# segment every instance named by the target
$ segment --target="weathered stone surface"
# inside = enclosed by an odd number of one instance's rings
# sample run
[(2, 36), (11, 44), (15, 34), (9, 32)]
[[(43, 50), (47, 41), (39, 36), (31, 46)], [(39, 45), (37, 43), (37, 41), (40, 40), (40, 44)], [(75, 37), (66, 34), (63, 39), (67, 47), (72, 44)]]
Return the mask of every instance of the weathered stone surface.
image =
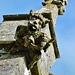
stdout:
[[(41, 69), (41, 73), (42, 75), (49, 75), (49, 72), (48, 73), (49, 69), (52, 67), (53, 64), (54, 64), (56, 57), (58, 58), (58, 57), (60, 57), (59, 54), (58, 50), (57, 50), (58, 48), (57, 48), (57, 44), (56, 44), (57, 42), (56, 40), (54, 44), (56, 45), (54, 49), (53, 44), (51, 44), (51, 46), (48, 49), (46, 53), (44, 51), (42, 51), (42, 56), (41, 59), (39, 61), (40, 62), (40, 69)], [(46, 26), (46, 28), (43, 29), (43, 32), (46, 33), (47, 35), (49, 35), (50, 38), (54, 37), (53, 38), (56, 38), (56, 36), (55, 36), (54, 28), (56, 24), (56, 20), (58, 15), (58, 9), (56, 5), (53, 4), (49, 4), (36, 11), (35, 13), (49, 13), (50, 15), (49, 16), (47, 15), (48, 17), (50, 17), (50, 20), (51, 20), (50, 23), (53, 23), (51, 24), (52, 25), (52, 27), (48, 25)], [(55, 53), (58, 53), (57, 56), (55, 56)], [(51, 27), (52, 29), (49, 29)], [(55, 51), (55, 48), (57, 48)], [(52, 22), (51, 21), (52, 21)], [(52, 29), (53, 29), (53, 30)], [(53, 31), (53, 32), (52, 32)], [(57, 51), (57, 52), (56, 51)]]
[[(44, 50), (41, 51), (42, 55), (40, 61), (39, 59), (40, 64), (41, 74), (44, 75), (48, 75), (49, 71), (49, 70), (52, 66), (54, 63), (56, 59), (55, 55), (54, 50), (53, 44), (51, 44), (49, 48), (48, 48), (46, 52), (42, 51)], [(49, 29), (49, 25), (48, 23), (44, 29), (42, 29), (42, 33), (43, 32), (47, 34), (50, 39), (51, 37), (51, 35)]]
[(4, 43), (9, 43), (17, 40), (15, 38), (15, 33), (18, 26), (21, 25), (27, 26), (28, 22), (29, 21), (24, 20), (20, 20), (18, 21), (5, 21), (1, 23), (3, 24), (0, 24), (0, 44), (4, 44), (2, 43), (6, 44)]
[(49, 4), (36, 11), (34, 12), (37, 13), (49, 13), (50, 14), (51, 12), (51, 16), (48, 17), (52, 17), (51, 18), (53, 21), (53, 25), (55, 28), (57, 16), (58, 16), (58, 7), (56, 5), (52, 4)]
[(17, 57), (19, 58), (9, 59), (0, 61), (0, 75), (29, 75), (24, 73), (28, 72), (27, 71), (26, 68), (26, 64), (24, 60), (24, 57)]
[(40, 60), (39, 59), (40, 64), (41, 74), (44, 75), (48, 75), (49, 71), (49, 70), (52, 66), (54, 63), (56, 58), (55, 57), (53, 46), (51, 45), (48, 49), (46, 53), (45, 54), (42, 50), (42, 56)]
[[(39, 20), (45, 19), (49, 20), (49, 24), (48, 22), (44, 27), (42, 27), (41, 31), (42, 33), (46, 33), (49, 38), (49, 39), (53, 39), (51, 38), (55, 39), (54, 43), (51, 43), (46, 52), (43, 51), (45, 50), (39, 50), (41, 51), (40, 56), (42, 57), (38, 60), (35, 61), (37, 62), (31, 61), (34, 62), (32, 66), (34, 67), (32, 68), (28, 67), (30, 70), (32, 74), (30, 75), (42, 75), (40, 74), (45, 75), (51, 75), (53, 74), (49, 73), (49, 69), (51, 68), (54, 63), (57, 57), (58, 58), (60, 57), (57, 45), (56, 37), (54, 29), (56, 22), (57, 16), (63, 14), (63, 13), (65, 9), (64, 7), (62, 8), (60, 8), (62, 6), (67, 4), (67, 0), (58, 1), (56, 0), (55, 1), (54, 3), (50, 3), (53, 1), (54, 0), (45, 0), (46, 2), (50, 1), (50, 2), (49, 4), (48, 2), (45, 6), (38, 10), (33, 13), (33, 14), (36, 13), (36, 15), (34, 15), (32, 15), (37, 17), (38, 16), (37, 14), (39, 14), (39, 12), (41, 16), (42, 14), (42, 19)], [(11, 44), (10, 43), (14, 41), (16, 41), (15, 36), (16, 30), (19, 25), (26, 26), (28, 25), (28, 22), (30, 14), (28, 15), (27, 13), (26, 15), (25, 14), (21, 15), (10, 15), (4, 16), (4, 23), (3, 21), (1, 25), (0, 23), (0, 48), (1, 50), (5, 50), (5, 49), (9, 51), (8, 49), (10, 49), (8, 45), (8, 47), (5, 46), (7, 45), (3, 46), (5, 44), (10, 44), (11, 47)], [(0, 61), (0, 75), (28, 75), (27, 72), (28, 72), (27, 67), (29, 65), (26, 65), (26, 61), (24, 61), (24, 58), (15, 58), (13, 59), (9, 59)], [(60, 11), (59, 13), (59, 8), (60, 10)], [(33, 54), (32, 52), (31, 56)], [(3, 45), (1, 45), (2, 43)], [(38, 64), (39, 62), (39, 66)]]

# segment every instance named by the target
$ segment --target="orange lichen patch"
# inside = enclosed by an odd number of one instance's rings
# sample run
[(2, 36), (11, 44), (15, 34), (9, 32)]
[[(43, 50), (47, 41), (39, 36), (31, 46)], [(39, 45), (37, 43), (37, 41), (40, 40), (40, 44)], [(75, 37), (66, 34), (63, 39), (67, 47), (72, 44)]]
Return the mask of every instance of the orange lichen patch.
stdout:
[(50, 3), (49, 4), (45, 5), (49, 7), (49, 6), (53, 4)]

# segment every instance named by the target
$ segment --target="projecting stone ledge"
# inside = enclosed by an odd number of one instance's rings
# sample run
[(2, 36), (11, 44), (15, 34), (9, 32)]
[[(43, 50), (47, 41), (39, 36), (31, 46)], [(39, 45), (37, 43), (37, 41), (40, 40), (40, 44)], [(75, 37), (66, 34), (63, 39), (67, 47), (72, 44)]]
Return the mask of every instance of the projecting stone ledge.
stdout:
[(0, 61), (0, 75), (25, 75), (26, 63), (25, 65), (24, 57), (17, 57), (19, 58), (9, 59), (8, 59)]

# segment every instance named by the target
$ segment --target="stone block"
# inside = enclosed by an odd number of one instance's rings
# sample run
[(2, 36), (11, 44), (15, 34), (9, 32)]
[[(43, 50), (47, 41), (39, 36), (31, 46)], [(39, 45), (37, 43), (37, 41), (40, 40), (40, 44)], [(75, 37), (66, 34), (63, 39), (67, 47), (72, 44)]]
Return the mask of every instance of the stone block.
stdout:
[(24, 59), (24, 57), (19, 57), (17, 58), (9, 59), (1, 60), (0, 63), (0, 75), (29, 75), (24, 73), (27, 73), (26, 66)]

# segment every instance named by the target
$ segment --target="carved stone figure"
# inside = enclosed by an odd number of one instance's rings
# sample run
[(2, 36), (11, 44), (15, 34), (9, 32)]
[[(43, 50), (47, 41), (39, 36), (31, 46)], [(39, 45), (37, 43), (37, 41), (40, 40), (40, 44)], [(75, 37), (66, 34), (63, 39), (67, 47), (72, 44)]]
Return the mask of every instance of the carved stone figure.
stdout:
[[(51, 22), (49, 20), (44, 18), (41, 14), (37, 14), (33, 13), (33, 12), (31, 9), (30, 16), (32, 20), (29, 20), (28, 25), (29, 26), (20, 26), (22, 25), (18, 26), (18, 27), (16, 31), (16, 36), (15, 34), (16, 41), (11, 49), (9, 50), (11, 54), (14, 54), (20, 52), (21, 51), (25, 52), (24, 51), (28, 53), (28, 55), (25, 54), (25, 56), (27, 60), (28, 67), (32, 67), (32, 66), (36, 61), (37, 63), (37, 61), (41, 55), (41, 50), (42, 50), (46, 51), (47, 49), (50, 45), (50, 43), (54, 42), (54, 39), (50, 39), (47, 35), (46, 33), (41, 32), (41, 29), (45, 27), (46, 25), (46, 23)], [(33, 62), (30, 61), (34, 60), (33, 61)]]
[[(54, 29), (56, 23), (56, 19), (58, 15), (63, 15), (64, 11), (65, 13), (65, 7), (63, 6), (67, 4), (67, 0), (44, 0), (46, 1), (41, 3), (45, 6), (40, 9), (34, 12), (31, 10), (29, 14), (10, 15), (7, 15), (3, 16), (4, 20), (0, 25), (0, 61), (1, 59), (0, 64), (1, 71), (0, 69), (0, 74), (5, 75), (13, 75), (11, 74), (18, 75), (23, 75), (23, 74), (27, 75), (27, 71), (30, 75), (54, 75), (51, 73), (49, 73), (49, 69), (51, 68), (54, 63), (56, 59), (56, 58), (60, 58), (60, 56), (57, 43), (56, 37)], [(30, 74), (29, 72), (30, 70)], [(15, 59), (16, 58), (18, 59)], [(6, 60), (3, 60), (4, 59)]]

